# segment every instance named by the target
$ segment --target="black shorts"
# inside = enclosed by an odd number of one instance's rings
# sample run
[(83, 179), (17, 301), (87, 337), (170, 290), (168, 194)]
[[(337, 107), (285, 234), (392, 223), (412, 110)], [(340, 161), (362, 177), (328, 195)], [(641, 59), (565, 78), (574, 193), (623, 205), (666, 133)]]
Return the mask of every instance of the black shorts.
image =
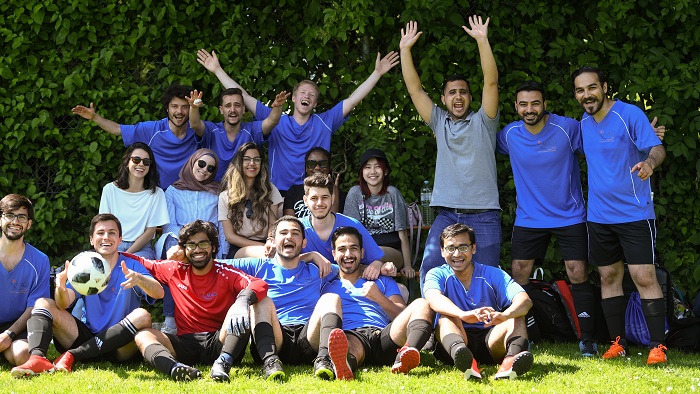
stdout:
[[(282, 334), (282, 345), (278, 352), (278, 356), (283, 363), (291, 365), (300, 365), (311, 364), (317, 356), (318, 352), (314, 349), (307, 339), (308, 323), (304, 325), (293, 325), (281, 326)], [(254, 340), (251, 340), (251, 355), (255, 363), (262, 363), (262, 361), (256, 347)]]
[[(488, 344), (488, 340), (493, 327), (487, 329), (471, 328), (465, 328), (468, 340), (467, 345), (479, 365), (496, 365), (500, 363), (493, 359)], [(454, 365), (454, 361), (447, 350), (439, 343), (435, 348), (434, 354), (435, 358), (446, 364)]]
[[(97, 333), (93, 333), (85, 323), (78, 319), (72, 316), (76, 324), (78, 331), (78, 335), (74, 342), (67, 348), (63, 347), (58, 340), (54, 337), (53, 343), (58, 353), (62, 354), (70, 349), (74, 349), (80, 346), (97, 335)], [(115, 350), (94, 358), (88, 359), (91, 361), (105, 361), (113, 363), (127, 363), (136, 362), (142, 360), (140, 352), (136, 351), (133, 356), (126, 360), (119, 360)]]
[(598, 266), (606, 266), (623, 260), (628, 264), (654, 264), (656, 259), (655, 250), (656, 227), (654, 219), (617, 224), (604, 224), (588, 222), (589, 242), (589, 263)]
[[(20, 333), (15, 333), (16, 335), (15, 339), (12, 341), (21, 339), (26, 340), (27, 338), (27, 333), (26, 328)], [(14, 323), (15, 322), (10, 322), (8, 323), (0, 323), (0, 332), (3, 332), (9, 329)]]
[(365, 354), (364, 360), (364, 364), (368, 365), (381, 366), (392, 365), (395, 360), (397, 352), (401, 347), (393, 342), (390, 336), (391, 323), (383, 329), (371, 327), (366, 327), (349, 330), (344, 330), (347, 334), (352, 335), (360, 340), (363, 346)]
[(581, 223), (568, 226), (553, 228), (534, 228), (513, 226), (511, 253), (513, 260), (526, 260), (541, 259), (545, 257), (550, 241), (551, 235), (555, 235), (560, 249), (562, 259), (566, 261), (573, 260), (586, 261), (588, 256), (588, 236), (586, 223)]
[[(219, 331), (214, 332), (196, 333), (181, 335), (166, 334), (171, 343), (175, 353), (175, 357), (178, 361), (188, 365), (211, 364), (216, 360), (221, 353), (223, 345), (219, 340)], [(234, 363), (238, 363), (242, 359), (245, 352), (245, 348), (239, 355), (232, 355), (234, 359)]]

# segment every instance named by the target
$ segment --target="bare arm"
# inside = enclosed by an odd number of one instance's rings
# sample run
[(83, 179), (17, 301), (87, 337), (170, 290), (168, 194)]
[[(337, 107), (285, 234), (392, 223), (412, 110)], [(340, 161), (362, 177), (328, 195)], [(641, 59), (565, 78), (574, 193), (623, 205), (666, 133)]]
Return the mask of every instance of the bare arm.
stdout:
[[(20, 317), (7, 329), (15, 334), (23, 333), (26, 329), (26, 321), (30, 318), (33, 307), (29, 306), (31, 307), (27, 307)], [(11, 346), (13, 341), (8, 335), (1, 331), (0, 336), (0, 352), (2, 352)]]
[(108, 119), (104, 118), (96, 113), (94, 107), (94, 103), (90, 103), (90, 108), (80, 105), (72, 108), (71, 112), (84, 118), (88, 120), (92, 120), (101, 128), (111, 134), (119, 136), (121, 133), (120, 125), (117, 123)]
[(343, 116), (347, 116), (371, 91), (382, 76), (392, 68), (399, 63), (399, 54), (393, 51), (387, 54), (383, 59), (378, 52), (375, 64), (375, 68), (373, 72), (343, 103)]
[(401, 30), (400, 53), (400, 58), (403, 77), (412, 101), (418, 113), (425, 123), (430, 123), (433, 106), (433, 102), (422, 87), (419, 76), (414, 65), (411, 52), (412, 47), (423, 33), (418, 31), (417, 22), (411, 21), (406, 26), (406, 28)]
[(664, 160), (666, 156), (665, 148), (661, 145), (658, 145), (651, 148), (647, 158), (643, 161), (638, 163), (633, 167), (632, 166), (631, 172), (638, 171), (638, 175), (642, 180), (646, 180), (652, 176), (654, 169), (658, 167)]
[(225, 237), (227, 242), (238, 247), (253, 246), (264, 246), (263, 242), (254, 241), (240, 235), (238, 235), (232, 224), (230, 220), (221, 220), (222, 226), (224, 230)]
[(67, 273), (69, 262), (67, 260), (64, 269), (56, 275), (56, 284), (54, 296), (55, 301), (58, 308), (64, 310), (68, 308), (74, 301), (76, 297), (74, 290), (66, 288), (67, 277)]
[(401, 244), (401, 250), (403, 261), (403, 265), (400, 271), (402, 275), (410, 279), (411, 278), (415, 277), (415, 271), (411, 265), (411, 256), (410, 243), (408, 237), (408, 230), (405, 229), (398, 232)]
[(161, 284), (157, 280), (152, 277), (145, 276), (127, 268), (126, 264), (123, 260), (120, 265), (126, 279), (127, 280), (120, 285), (125, 289), (129, 289), (138, 286), (149, 296), (153, 298), (160, 299), (164, 297), (164, 290)]
[(156, 231), (156, 227), (147, 227), (141, 235), (137, 239), (133, 241), (133, 243), (126, 252), (130, 253), (134, 253), (140, 250), (148, 243), (152, 240), (154, 236)]
[(197, 54), (198, 62), (203, 65), (206, 69), (214, 74), (225, 88), (237, 88), (241, 89), (246, 109), (255, 116), (256, 112), (257, 99), (251, 96), (221, 68), (217, 55), (213, 50), (210, 55), (210, 53), (204, 49), (200, 49)]
[(190, 95), (185, 97), (189, 104), (189, 120), (190, 126), (200, 138), (204, 134), (205, 126), (204, 122), (201, 119), (200, 113), (200, 109), (203, 105), (202, 96), (202, 92), (195, 90), (191, 92), (190, 91)]
[(362, 295), (372, 301), (378, 304), (392, 321), (405, 309), (405, 305), (403, 299), (400, 295), (394, 295), (387, 297), (381, 292), (374, 281), (368, 281), (363, 284), (362, 291)]
[(425, 297), (433, 311), (442, 315), (455, 317), (467, 323), (475, 323), (486, 320), (489, 312), (495, 311), (491, 308), (486, 307), (468, 311), (463, 311), (452, 302), (449, 298), (445, 296), (437, 289), (430, 289), (425, 292)]
[(498, 113), (498, 72), (495, 59), (488, 39), (488, 30), (489, 18), (482, 24), (482, 17), (472, 16), (469, 19), (470, 28), (463, 26), (464, 31), (476, 40), (478, 46), (482, 69), (484, 76), (484, 83), (482, 99), (482, 106), (486, 114), (489, 118), (494, 119)]
[(532, 306), (532, 302), (525, 291), (515, 294), (515, 296), (510, 306), (502, 312), (492, 311), (489, 315), (488, 320), (485, 325), (487, 326), (496, 325), (511, 319), (521, 317), (526, 315)]
[(264, 135), (269, 135), (274, 127), (278, 126), (281, 116), (283, 107), (286, 101), (290, 94), (285, 91), (283, 91), (276, 95), (274, 102), (271, 105), (272, 110), (266, 119), (262, 122), (262, 131)]

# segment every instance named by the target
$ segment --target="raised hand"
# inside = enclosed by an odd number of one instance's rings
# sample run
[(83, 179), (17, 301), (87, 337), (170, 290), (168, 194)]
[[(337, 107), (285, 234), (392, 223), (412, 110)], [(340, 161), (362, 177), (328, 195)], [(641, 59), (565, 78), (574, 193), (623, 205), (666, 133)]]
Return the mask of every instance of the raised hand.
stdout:
[(390, 69), (399, 64), (399, 55), (396, 51), (391, 51), (382, 59), (380, 53), (377, 53), (377, 58), (375, 64), (375, 71), (382, 75), (389, 71)]
[(368, 281), (363, 284), (361, 291), (363, 296), (367, 298), (376, 302), (383, 295), (374, 281)]
[(187, 262), (185, 252), (183, 248), (182, 248), (178, 245), (173, 245), (173, 246), (169, 248), (166, 252), (166, 259), (171, 260), (183, 262)]
[(665, 125), (661, 125), (657, 127), (656, 124), (658, 122), (658, 118), (656, 117), (655, 116), (651, 123), (652, 128), (653, 128), (655, 133), (660, 140), (663, 141), (665, 135), (666, 129)]
[(128, 269), (126, 265), (125, 261), (121, 260), (121, 268), (124, 275), (127, 280), (121, 283), (121, 287), (125, 289), (129, 289), (139, 285), (141, 277), (141, 275), (132, 270)]
[(191, 91), (189, 96), (185, 96), (185, 99), (189, 102), (190, 106), (199, 108), (203, 106), (204, 105), (202, 99), (203, 92), (199, 92), (199, 91), (195, 89), (194, 91)]
[(290, 94), (285, 91), (282, 91), (276, 95), (275, 99), (271, 105), (271, 108), (279, 107), (283, 106), (288, 98), (289, 98)]
[(197, 53), (197, 61), (205, 67), (209, 71), (213, 73), (217, 72), (221, 67), (218, 58), (214, 51), (211, 52), (211, 55), (206, 49), (200, 49)]
[(417, 22), (413, 21), (407, 22), (406, 29), (401, 29), (400, 49), (410, 49), (415, 43), (422, 34), (423, 33), (418, 31)]
[(67, 277), (68, 279), (67, 273), (70, 262), (66, 260), (64, 269), (56, 274), (56, 282), (55, 284), (57, 289), (65, 290), (66, 289)]
[(80, 116), (88, 120), (92, 120), (94, 117), (96, 113), (94, 107), (94, 105), (91, 101), (89, 108), (84, 106), (80, 105), (75, 106), (71, 111), (72, 113)]
[(470, 28), (463, 26), (462, 27), (468, 35), (477, 40), (487, 38), (488, 34), (488, 25), (491, 18), (487, 18), (485, 22), (482, 22), (481, 16), (474, 15), (469, 18), (469, 22)]

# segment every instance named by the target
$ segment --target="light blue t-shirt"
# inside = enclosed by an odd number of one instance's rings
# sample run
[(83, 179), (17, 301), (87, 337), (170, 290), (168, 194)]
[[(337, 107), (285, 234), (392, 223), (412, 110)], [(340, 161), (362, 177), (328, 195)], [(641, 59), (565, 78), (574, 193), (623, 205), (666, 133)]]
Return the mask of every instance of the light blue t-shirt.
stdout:
[(203, 138), (202, 147), (213, 150), (216, 154), (219, 160), (217, 172), (214, 179), (216, 181), (220, 181), (223, 177), (230, 163), (238, 149), (244, 144), (249, 142), (253, 142), (259, 145), (263, 145), (266, 141), (265, 137), (262, 130), (262, 121), (246, 122), (241, 122), (241, 128), (235, 137), (233, 142), (229, 141), (226, 131), (224, 127), (224, 122), (216, 123), (204, 121), (205, 127), (205, 132)]
[[(323, 287), (323, 293), (333, 293), (339, 295), (342, 303), (343, 323), (343, 329), (350, 330), (365, 327), (374, 327), (380, 329), (384, 328), (392, 321), (379, 304), (361, 295), (363, 285), (368, 281), (363, 278), (359, 278), (354, 284), (338, 277)], [(400, 291), (396, 283), (392, 278), (384, 276), (380, 276), (374, 282), (379, 289), (387, 298), (393, 295), (401, 295)]]
[(329, 213), (335, 216), (335, 222), (331, 234), (327, 240), (321, 240), (311, 224), (311, 215), (301, 219), (305, 229), (306, 247), (301, 251), (306, 252), (316, 251), (332, 262), (334, 261), (332, 253), (332, 233), (339, 227), (347, 226), (356, 228), (362, 236), (364, 252), (364, 256), (361, 263), (367, 265), (384, 257), (384, 253), (361, 223), (354, 219), (339, 213)]
[(32, 307), (39, 298), (50, 298), (50, 287), (49, 283), (50, 271), (49, 257), (25, 241), (25, 250), (18, 264), (9, 272), (0, 263), (0, 299), (0, 323), (13, 323), (24, 313), (27, 308)]

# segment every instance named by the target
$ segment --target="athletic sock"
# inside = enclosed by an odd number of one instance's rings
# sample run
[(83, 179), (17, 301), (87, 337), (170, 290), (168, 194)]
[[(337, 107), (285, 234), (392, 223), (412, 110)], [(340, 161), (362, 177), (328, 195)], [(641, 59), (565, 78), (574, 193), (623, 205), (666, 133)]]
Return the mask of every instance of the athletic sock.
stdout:
[(53, 316), (47, 309), (41, 308), (34, 308), (27, 322), (28, 346), (30, 355), (38, 355), (45, 358), (53, 336), (52, 322), (53, 324)]
[(332, 312), (324, 314), (321, 320), (320, 337), (319, 346), (318, 357), (324, 357), (329, 355), (328, 348), (328, 344), (330, 333), (333, 329), (338, 328), (342, 328), (342, 318), (338, 315)]
[(647, 325), (650, 337), (650, 341), (651, 347), (655, 347), (663, 342), (665, 335), (665, 306), (663, 297), (656, 299), (641, 299), (641, 306)]
[(455, 360), (455, 356), (458, 350), (463, 347), (467, 347), (461, 335), (452, 333), (446, 335), (442, 341), (441, 344), (444, 348), (450, 355), (453, 361)]
[[(241, 353), (245, 352), (246, 347), (249, 341), (250, 337), (248, 330), (246, 330), (247, 332), (239, 337), (230, 333), (225, 336), (224, 343), (222, 349), (222, 353), (226, 353), (233, 359), (237, 358)], [(230, 363), (232, 365), (232, 359)]]
[(527, 338), (520, 336), (513, 336), (506, 341), (506, 356), (514, 356), (519, 353), (525, 351), (529, 350), (529, 341)]
[(170, 376), (172, 369), (177, 362), (169, 351), (161, 343), (154, 343), (146, 347), (144, 351), (144, 359), (152, 365), (158, 370)]
[(118, 323), (99, 333), (78, 347), (68, 351), (73, 354), (75, 361), (80, 361), (84, 359), (97, 357), (125, 346), (134, 340), (134, 336), (138, 330), (128, 318), (125, 318)]
[(349, 352), (348, 351), (347, 358), (348, 364), (350, 367), (351, 371), (356, 371), (358, 367), (358, 363), (356, 357), (352, 354)]
[(595, 332), (595, 320), (594, 316), (595, 304), (595, 297), (593, 287), (589, 282), (583, 282), (585, 283), (572, 284), (571, 291), (575, 309), (578, 316), (579, 327), (581, 334), (581, 340), (589, 340), (593, 339)]
[(266, 322), (257, 323), (254, 329), (254, 337), (256, 348), (261, 360), (264, 361), (269, 357), (277, 354), (277, 350), (275, 342), (274, 332), (272, 326)]
[(419, 350), (425, 345), (429, 339), (432, 332), (432, 323), (426, 320), (422, 319), (417, 319), (408, 323), (407, 328), (407, 338), (406, 345), (413, 347)]
[(623, 295), (604, 299), (601, 302), (602, 309), (607, 325), (611, 341), (614, 340), (618, 337), (620, 337), (619, 344), (626, 348), (627, 344), (625, 334), (625, 314), (629, 298), (628, 296)]

